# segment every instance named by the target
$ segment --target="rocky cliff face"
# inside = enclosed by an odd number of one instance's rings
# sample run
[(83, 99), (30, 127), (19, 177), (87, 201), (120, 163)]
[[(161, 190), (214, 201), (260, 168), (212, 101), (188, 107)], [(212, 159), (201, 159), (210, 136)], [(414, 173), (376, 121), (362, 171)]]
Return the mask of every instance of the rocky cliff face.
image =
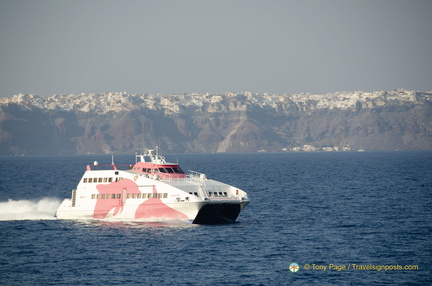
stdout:
[(159, 146), (166, 152), (241, 152), (306, 150), (340, 151), (345, 150), (432, 150), (432, 93), (397, 90), (395, 91), (366, 93), (362, 92), (340, 93), (321, 95), (302, 94), (288, 95), (277, 95), (244, 93), (163, 95), (140, 95), (120, 93), (97, 94), (57, 95), (47, 98), (31, 95), (18, 95), (0, 101), (0, 155), (20, 154), (133, 153), (149, 147)]

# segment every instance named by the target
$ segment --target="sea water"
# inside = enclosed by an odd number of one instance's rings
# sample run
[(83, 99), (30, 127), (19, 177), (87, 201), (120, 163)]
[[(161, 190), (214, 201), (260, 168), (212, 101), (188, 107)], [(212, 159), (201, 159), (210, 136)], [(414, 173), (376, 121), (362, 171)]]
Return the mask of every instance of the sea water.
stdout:
[[(189, 169), (205, 173), (208, 178), (219, 180), (247, 191), (251, 202), (240, 214), (237, 223), (221, 225), (196, 225), (184, 223), (154, 223), (56, 220), (53, 216), (63, 198), (69, 197), (85, 170), (85, 165), (97, 160), (101, 164), (111, 164), (111, 156), (73, 156), (51, 157), (33, 156), (0, 158), (0, 285), (384, 285), (426, 285), (432, 282), (432, 152), (337, 152), (331, 153), (287, 153), (166, 155), (168, 161), (178, 161), (184, 170)], [(116, 164), (134, 163), (134, 156), (115, 156)]]

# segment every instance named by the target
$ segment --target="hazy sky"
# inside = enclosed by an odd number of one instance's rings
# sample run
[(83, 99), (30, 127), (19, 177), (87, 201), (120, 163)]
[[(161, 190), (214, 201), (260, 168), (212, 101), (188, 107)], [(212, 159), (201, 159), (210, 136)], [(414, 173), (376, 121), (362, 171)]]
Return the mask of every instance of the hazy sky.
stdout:
[(8, 97), (20, 93), (33, 93), (45, 96), (64, 93), (126, 91), (132, 93), (174, 93), (244, 91), (278, 93), (356, 91), (392, 90), (396, 88), (426, 91), (432, 90), (432, 1), (406, 0), (353, 0), (245, 1), (223, 0), (123, 1), (0, 0), (0, 97)]

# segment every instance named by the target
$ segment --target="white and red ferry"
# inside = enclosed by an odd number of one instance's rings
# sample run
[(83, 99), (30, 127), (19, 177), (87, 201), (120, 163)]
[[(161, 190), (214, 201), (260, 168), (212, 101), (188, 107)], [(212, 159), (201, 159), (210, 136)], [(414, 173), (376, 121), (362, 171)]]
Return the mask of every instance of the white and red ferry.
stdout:
[(143, 155), (136, 155), (136, 163), (125, 170), (118, 169), (114, 162), (110, 165), (102, 166), (95, 162), (92, 166), (87, 164), (87, 169), (77, 186), (72, 192), (72, 198), (63, 200), (56, 213), (58, 219), (92, 219), (153, 221), (174, 220), (180, 220), (200, 224), (235, 222), (240, 212), (249, 202), (247, 193), (239, 189), (224, 183), (206, 178), (205, 174), (192, 171), (186, 175), (177, 163), (166, 163), (165, 158), (153, 150), (149, 150)]

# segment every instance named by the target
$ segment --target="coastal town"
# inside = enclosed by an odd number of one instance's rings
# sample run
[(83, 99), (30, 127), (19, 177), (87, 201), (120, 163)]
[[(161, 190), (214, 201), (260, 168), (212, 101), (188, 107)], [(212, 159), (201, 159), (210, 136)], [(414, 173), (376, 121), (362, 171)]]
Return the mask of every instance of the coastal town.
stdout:
[(238, 93), (228, 92), (216, 94), (205, 93), (163, 94), (136, 94), (124, 92), (90, 93), (68, 94), (62, 94), (45, 97), (33, 94), (18, 94), (8, 98), (0, 98), (0, 105), (16, 104), (23, 106), (52, 110), (91, 112), (99, 114), (136, 110), (143, 108), (151, 110), (163, 109), (167, 113), (184, 113), (191, 108), (201, 108), (209, 105), (208, 112), (216, 112), (221, 109), (214, 107), (227, 102), (233, 103), (224, 107), (225, 111), (246, 111), (248, 105), (252, 104), (261, 107), (276, 108), (281, 107), (301, 111), (320, 109), (345, 109), (371, 108), (383, 106), (421, 104), (425, 102), (432, 102), (432, 92), (409, 91), (402, 89), (397, 89), (392, 91), (386, 91), (364, 92), (360, 91), (350, 92), (341, 92), (322, 94), (301, 93), (297, 94), (278, 94), (243, 92)]

